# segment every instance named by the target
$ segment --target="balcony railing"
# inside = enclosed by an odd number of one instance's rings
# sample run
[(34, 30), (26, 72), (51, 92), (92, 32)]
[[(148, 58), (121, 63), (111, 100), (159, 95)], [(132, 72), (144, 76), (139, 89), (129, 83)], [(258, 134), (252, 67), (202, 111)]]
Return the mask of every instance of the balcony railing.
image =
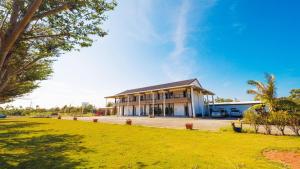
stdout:
[[(174, 102), (185, 102), (190, 101), (190, 96), (189, 94), (183, 95), (185, 94), (175, 94), (168, 96), (165, 99), (166, 104), (167, 103)], [(139, 100), (129, 100), (129, 103), (126, 98), (126, 100), (117, 101), (117, 104), (125, 105), (130, 104), (128, 105), (139, 104)], [(144, 98), (140, 100), (141, 102), (141, 104), (152, 104), (153, 102), (153, 98)], [(163, 103), (163, 97), (160, 97), (159, 100), (157, 96), (155, 99), (154, 97), (154, 104)]]

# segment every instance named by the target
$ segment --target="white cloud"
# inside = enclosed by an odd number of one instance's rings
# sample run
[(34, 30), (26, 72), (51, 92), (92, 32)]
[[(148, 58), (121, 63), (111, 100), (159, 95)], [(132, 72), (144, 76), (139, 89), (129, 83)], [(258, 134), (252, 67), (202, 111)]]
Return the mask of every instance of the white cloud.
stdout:
[[(206, 11), (212, 7), (217, 2), (213, 0), (203, 1), (200, 5), (202, 6), (196, 10), (198, 11), (192, 11), (192, 4), (188, 0), (183, 1), (179, 8), (178, 16), (174, 19), (176, 19), (175, 32), (174, 30), (172, 41), (174, 45), (174, 49), (170, 52), (169, 56), (163, 65), (164, 72), (169, 79), (174, 80), (180, 80), (188, 78), (191, 78), (196, 71), (198, 65), (195, 61), (195, 58), (198, 54), (195, 49), (188, 47), (186, 42), (191, 29), (192, 31), (193, 29), (189, 23), (190, 22), (194, 22), (189, 20), (188, 21), (189, 17), (190, 11), (197, 12), (198, 18), (197, 16), (198, 21), (195, 21), (201, 24), (202, 21), (205, 17)], [(196, 29), (201, 29), (201, 27), (200, 27)], [(203, 28), (206, 29), (208, 28)]]
[(158, 33), (153, 25), (152, 21), (150, 17), (153, 13), (155, 8), (153, 2), (154, 1), (137, 1), (128, 13), (130, 19), (128, 20), (127, 25), (128, 23), (131, 29), (126, 33), (130, 36), (130, 37), (143, 42), (153, 42), (153, 40), (158, 41), (162, 41), (161, 35)]

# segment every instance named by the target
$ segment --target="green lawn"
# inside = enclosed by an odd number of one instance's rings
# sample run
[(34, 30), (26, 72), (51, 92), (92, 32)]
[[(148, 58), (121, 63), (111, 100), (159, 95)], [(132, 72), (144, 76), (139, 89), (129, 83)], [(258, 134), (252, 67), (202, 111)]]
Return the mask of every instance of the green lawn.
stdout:
[(20, 118), (12, 119), (0, 120), (0, 168), (30, 168), (34, 169), (43, 168), (141, 168), (218, 168), (226, 169), (237, 168), (258, 168), (262, 169), (267, 168), (273, 169), (280, 168), (284, 168), (282, 165), (268, 161), (262, 156), (261, 152), (265, 149), (290, 149), (299, 151), (300, 143), (300, 137), (256, 135), (254, 134), (238, 134), (230, 132), (211, 132), (165, 129), (135, 126), (117, 125), (65, 120), (47, 119)]

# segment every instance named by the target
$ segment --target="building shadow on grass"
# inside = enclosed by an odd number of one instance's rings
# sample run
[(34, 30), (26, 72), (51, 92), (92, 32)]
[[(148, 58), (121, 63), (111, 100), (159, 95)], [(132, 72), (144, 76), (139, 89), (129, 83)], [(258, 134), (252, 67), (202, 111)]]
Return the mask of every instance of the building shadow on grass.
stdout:
[[(64, 169), (68, 168), (84, 167), (85, 160), (81, 159), (75, 159), (70, 157), (70, 154), (85, 153), (92, 151), (80, 145), (83, 136), (79, 135), (61, 134), (50, 134), (46, 133), (47, 130), (34, 130), (32, 127), (36, 125), (44, 125), (41, 123), (26, 122), (22, 121), (23, 122), (13, 122), (2, 126), (0, 123), (0, 131), (7, 131), (5, 132), (0, 132), (0, 168), (3, 169), (41, 169)], [(21, 129), (26, 127), (26, 131)]]

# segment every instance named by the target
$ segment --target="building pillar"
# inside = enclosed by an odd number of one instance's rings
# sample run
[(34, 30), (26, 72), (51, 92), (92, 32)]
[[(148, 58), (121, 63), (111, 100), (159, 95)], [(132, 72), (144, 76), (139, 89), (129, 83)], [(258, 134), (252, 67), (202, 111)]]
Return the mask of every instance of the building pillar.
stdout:
[(163, 91), (163, 112), (164, 118), (166, 116), (165, 107), (165, 91)]
[(209, 118), (210, 117), (210, 113), (209, 104), (209, 98), (207, 94), (206, 97), (207, 102), (206, 105)]
[(155, 103), (154, 92), (152, 92), (152, 114), (154, 117), (154, 105)]
[(129, 94), (127, 97), (127, 112), (126, 114), (128, 117), (129, 113)]
[(215, 108), (214, 103), (214, 96), (212, 94), (212, 102), (213, 108)]
[(138, 95), (139, 99), (139, 116), (141, 116), (141, 98), (140, 100), (141, 96), (140, 94)]
[(201, 91), (202, 101), (203, 101), (202, 112), (202, 117), (206, 116), (205, 115), (205, 104), (204, 99), (204, 95)]
[(192, 117), (195, 117), (195, 113), (194, 104), (194, 94), (193, 87), (191, 87), (191, 99), (192, 113)]

